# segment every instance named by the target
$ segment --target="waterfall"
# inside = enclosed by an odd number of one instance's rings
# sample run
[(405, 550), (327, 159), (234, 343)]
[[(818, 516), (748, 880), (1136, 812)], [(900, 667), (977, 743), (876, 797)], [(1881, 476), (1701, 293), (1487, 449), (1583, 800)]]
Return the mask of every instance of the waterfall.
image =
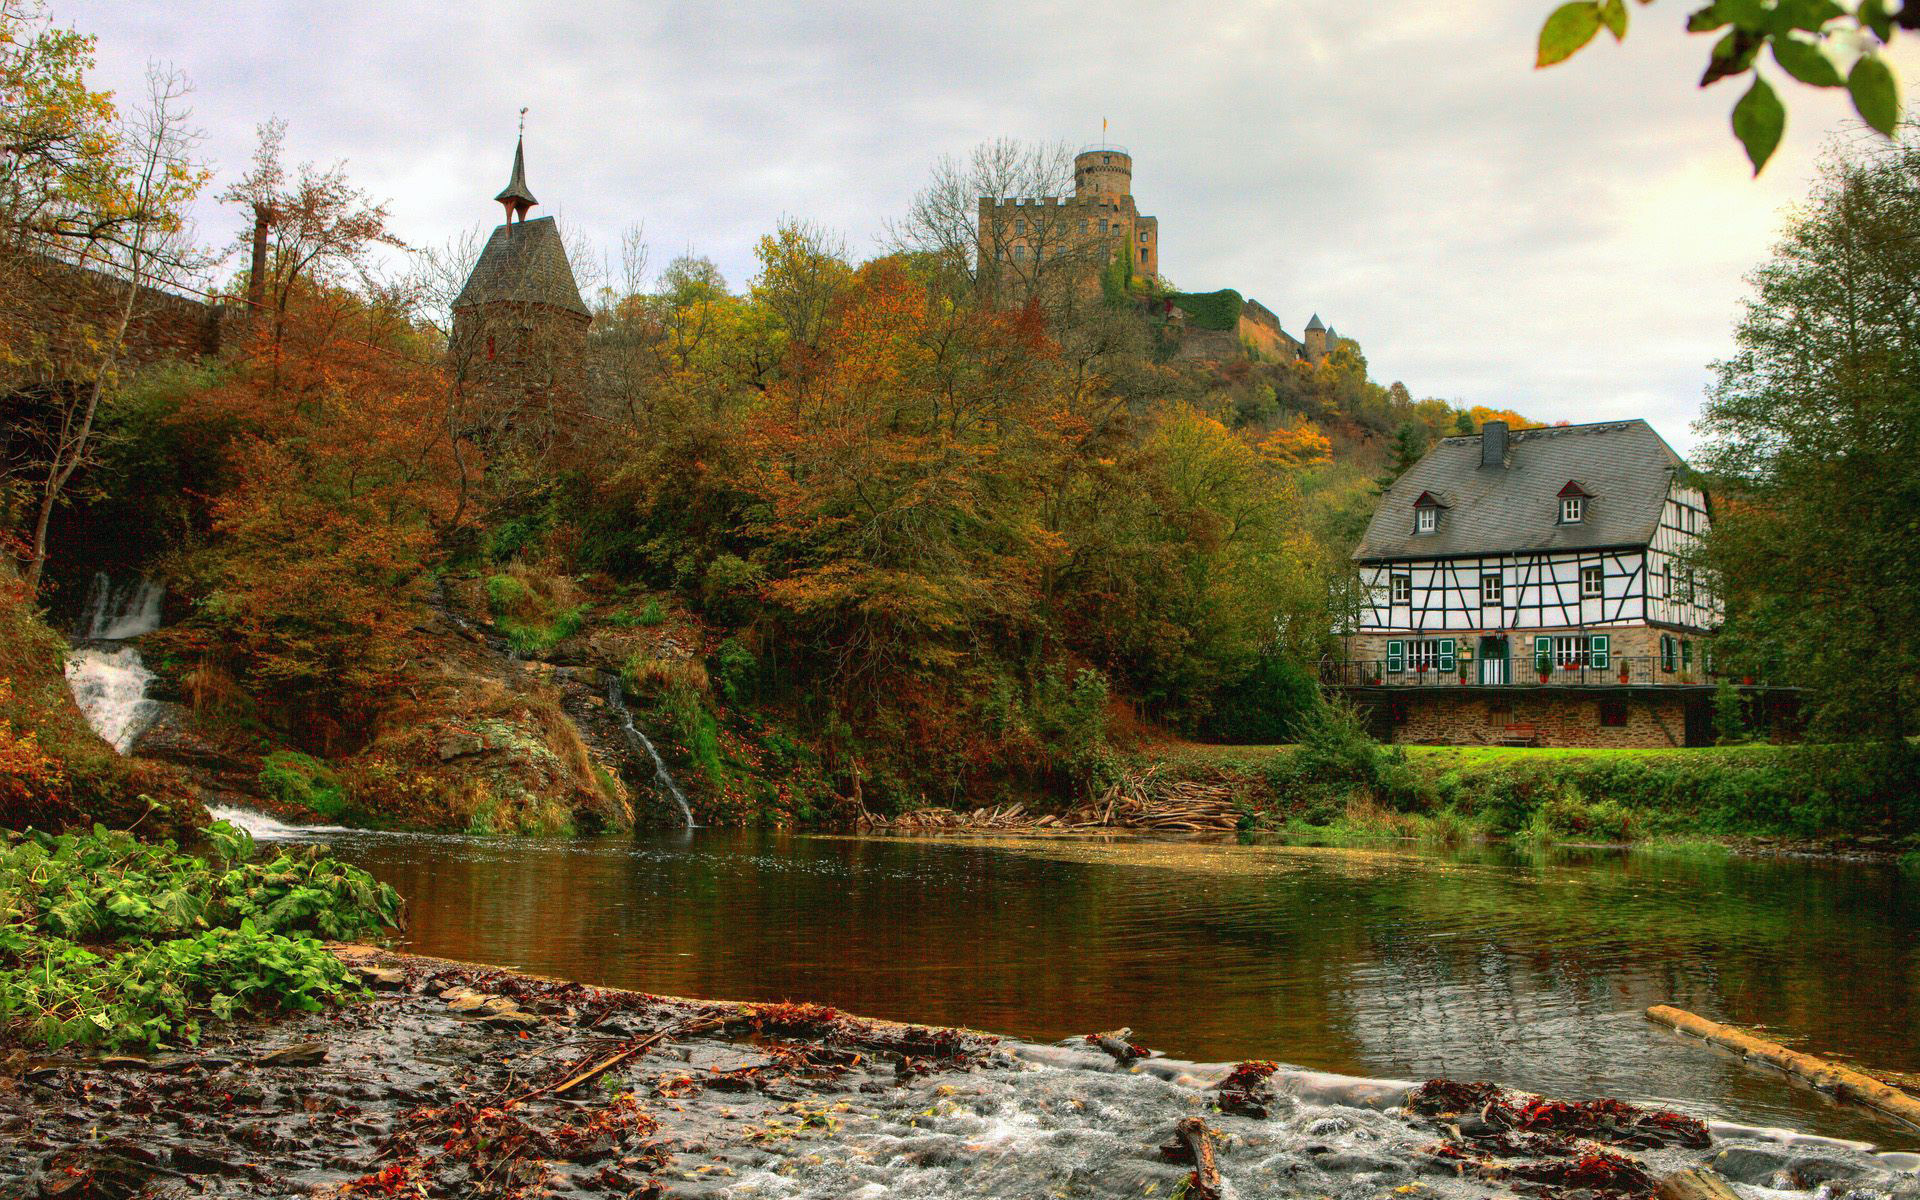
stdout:
[(686, 828), (691, 829), (696, 825), (687, 799), (672, 777), (659, 753), (643, 732), (638, 729), (624, 701), (621, 683), (617, 675), (608, 684), (608, 702), (622, 720), (624, 733), (630, 749), (643, 750), (653, 763), (657, 780), (662, 790), (676, 802), (683, 816)]
[(160, 706), (145, 695), (154, 675), (145, 666), (138, 649), (125, 641), (158, 629), (165, 588), (162, 582), (144, 577), (115, 590), (105, 573), (94, 577), (84, 608), (80, 635), (90, 642), (74, 648), (63, 669), (78, 706), (92, 728), (123, 755), (159, 715)]
[(159, 627), (165, 588), (163, 582), (143, 577), (116, 590), (106, 574), (100, 573), (93, 578), (84, 606), (84, 627), (76, 631), (80, 637), (91, 640), (124, 640), (154, 631)]

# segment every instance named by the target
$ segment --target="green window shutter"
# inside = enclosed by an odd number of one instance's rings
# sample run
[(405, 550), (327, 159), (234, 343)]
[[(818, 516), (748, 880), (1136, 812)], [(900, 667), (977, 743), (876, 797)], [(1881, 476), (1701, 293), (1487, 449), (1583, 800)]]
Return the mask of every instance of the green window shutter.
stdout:
[(1404, 642), (1397, 640), (1391, 640), (1387, 642), (1386, 655), (1386, 670), (1390, 673), (1401, 673), (1404, 668)]
[(1443, 638), (1438, 640), (1438, 670), (1443, 673), (1450, 673), (1455, 671), (1457, 667), (1456, 658), (1456, 640), (1452, 638)]
[(1553, 648), (1552, 637), (1545, 635), (1540, 635), (1535, 637), (1534, 650), (1535, 668), (1537, 672), (1544, 673), (1552, 672), (1553, 664)]
[(1592, 667), (1598, 669), (1607, 669), (1610, 665), (1610, 635), (1594, 635), (1590, 638), (1589, 649), (1589, 662)]

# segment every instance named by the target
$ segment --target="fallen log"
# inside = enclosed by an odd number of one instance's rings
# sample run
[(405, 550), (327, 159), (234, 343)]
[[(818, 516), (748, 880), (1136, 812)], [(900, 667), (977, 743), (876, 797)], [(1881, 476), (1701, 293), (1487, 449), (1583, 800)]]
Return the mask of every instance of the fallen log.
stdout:
[(1087, 1041), (1107, 1053), (1121, 1065), (1126, 1066), (1150, 1056), (1150, 1052), (1130, 1041), (1132, 1029), (1124, 1027), (1113, 1031), (1087, 1035)]
[(1720, 1175), (1706, 1168), (1685, 1169), (1660, 1180), (1655, 1191), (1656, 1200), (1739, 1200), (1738, 1195)]
[(1701, 1037), (1711, 1043), (1782, 1070), (1840, 1098), (1857, 1103), (1920, 1129), (1920, 1099), (1851, 1068), (1791, 1049), (1670, 1005), (1655, 1005), (1646, 1010), (1647, 1018), (1678, 1031)]
[(1201, 1117), (1191, 1115), (1176, 1122), (1174, 1141), (1162, 1147), (1161, 1154), (1170, 1161), (1191, 1163), (1194, 1169), (1189, 1178), (1185, 1196), (1192, 1200), (1222, 1200), (1224, 1189), (1216, 1162), (1211, 1132)]

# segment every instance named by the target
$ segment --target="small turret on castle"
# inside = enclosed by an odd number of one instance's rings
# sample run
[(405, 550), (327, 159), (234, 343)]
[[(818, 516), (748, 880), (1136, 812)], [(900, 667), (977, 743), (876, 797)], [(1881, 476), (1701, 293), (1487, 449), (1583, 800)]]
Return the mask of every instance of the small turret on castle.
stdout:
[(452, 354), (461, 379), (528, 396), (578, 379), (591, 315), (582, 298), (556, 223), (551, 216), (529, 220), (526, 213), (538, 203), (526, 183), (523, 141), (517, 142), (510, 180), (494, 200), (505, 209), (505, 220), (492, 233), (453, 305)]
[(978, 204), (979, 272), (983, 278), (1004, 273), (1030, 280), (1054, 258), (1064, 260), (1094, 276), (1120, 252), (1130, 255), (1135, 273), (1153, 280), (1159, 273), (1157, 218), (1140, 214), (1131, 193), (1131, 156), (1123, 147), (1100, 146), (1083, 149), (1074, 159), (1074, 195), (1066, 198), (980, 197)]

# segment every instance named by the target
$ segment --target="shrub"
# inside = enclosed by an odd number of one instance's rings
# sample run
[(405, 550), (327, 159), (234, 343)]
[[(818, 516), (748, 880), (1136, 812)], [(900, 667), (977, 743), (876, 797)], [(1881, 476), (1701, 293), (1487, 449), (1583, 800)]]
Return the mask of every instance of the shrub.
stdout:
[(730, 637), (721, 643), (716, 655), (716, 665), (722, 694), (729, 703), (738, 705), (758, 689), (759, 661), (748, 647), (737, 638)]
[(533, 597), (532, 591), (521, 580), (510, 574), (495, 574), (486, 580), (485, 589), (490, 610), (495, 618), (525, 614)]
[(293, 751), (281, 750), (268, 755), (257, 778), (267, 795), (283, 803), (302, 807), (329, 818), (342, 816), (348, 807), (344, 790), (337, 775), (323, 763), (308, 755)]
[(1627, 808), (1612, 800), (1589, 801), (1573, 790), (1564, 786), (1548, 793), (1533, 811), (1521, 833), (1523, 837), (1538, 840), (1572, 839), (1617, 842), (1630, 840), (1635, 823)]
[(648, 601), (634, 618), (637, 625), (649, 627), (661, 625), (665, 619), (665, 611), (659, 600), (655, 598)]
[(1240, 679), (1220, 693), (1207, 732), (1223, 742), (1272, 744), (1292, 740), (1306, 714), (1319, 703), (1319, 691), (1313, 679), (1290, 659), (1278, 654), (1266, 654)]

